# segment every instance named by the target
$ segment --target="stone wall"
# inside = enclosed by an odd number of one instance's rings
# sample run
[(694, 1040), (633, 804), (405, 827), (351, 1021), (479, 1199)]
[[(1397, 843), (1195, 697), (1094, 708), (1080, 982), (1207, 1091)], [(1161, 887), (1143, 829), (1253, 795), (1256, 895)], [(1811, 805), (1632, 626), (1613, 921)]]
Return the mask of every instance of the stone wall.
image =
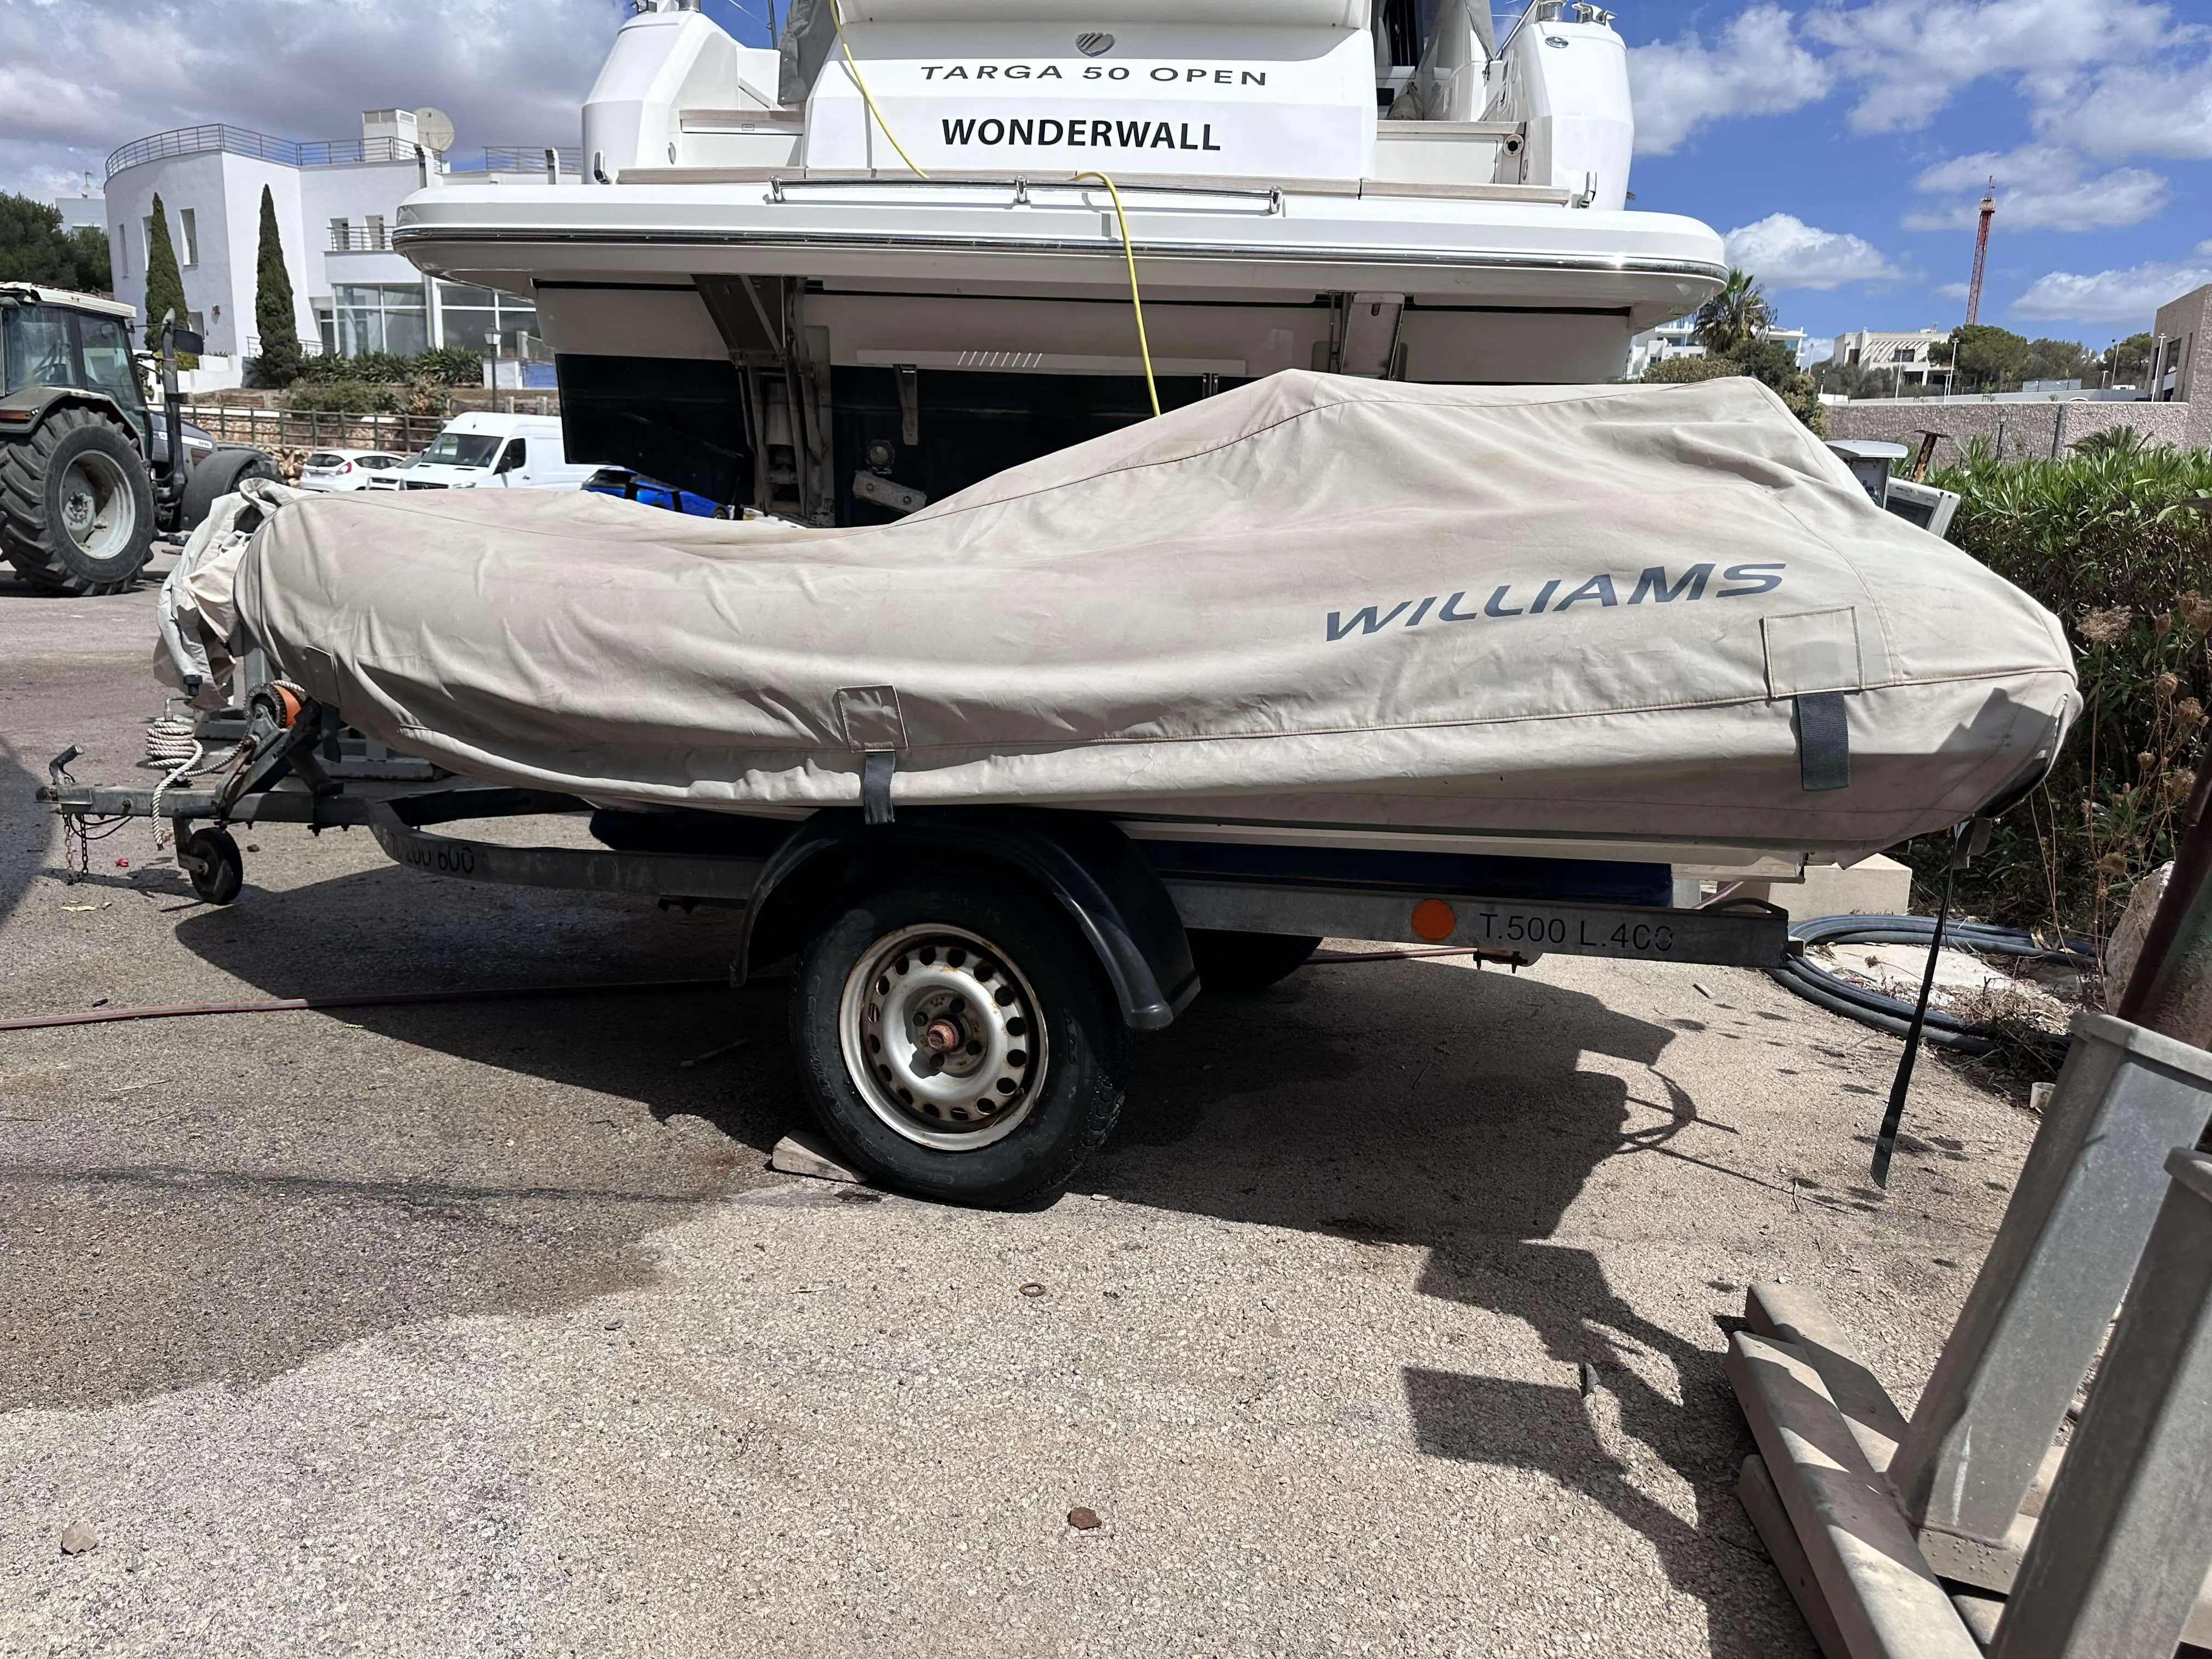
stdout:
[(2094, 432), (2117, 427), (2134, 427), (2151, 444), (2206, 446), (2212, 443), (2212, 403), (2207, 403), (2198, 418), (2193, 404), (2151, 402), (1957, 403), (1879, 401), (1828, 405), (1826, 410), (1832, 437), (1898, 441), (1917, 448), (1924, 430), (1942, 433), (1934, 459), (1937, 465), (1960, 459), (1961, 443), (1976, 436), (1995, 446), (2002, 435), (2003, 457), (2048, 459), (2052, 453), (2054, 433), (2063, 418), (2060, 443), (2068, 447)]

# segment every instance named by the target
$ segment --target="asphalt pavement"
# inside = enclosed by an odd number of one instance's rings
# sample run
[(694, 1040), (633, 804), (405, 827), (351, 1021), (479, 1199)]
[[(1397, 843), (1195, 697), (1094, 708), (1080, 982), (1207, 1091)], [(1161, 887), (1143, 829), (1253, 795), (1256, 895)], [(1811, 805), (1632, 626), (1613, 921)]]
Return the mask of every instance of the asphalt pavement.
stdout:
[[(1992, 1233), (2034, 1125), (2019, 1104), (1944, 1060), (1924, 1061), (1889, 1194), (1864, 1174), (1897, 1045), (1743, 971), (1553, 959), (1516, 975), (1431, 958), (1311, 966), (1260, 997), (1202, 1000), (1170, 1030), (1144, 1040), (1123, 1125), (1068, 1198), (1033, 1214), (951, 1210), (771, 1173), (768, 1149), (800, 1121), (779, 986), (297, 1012), (0, 1032), (0, 1655), (1384, 1654), (1811, 1656), (1815, 1650), (1730, 1490), (1748, 1441), (1722, 1376), (1723, 1328), (1754, 1276), (1814, 1285), (1909, 1405)], [(574, 894), (483, 889), (391, 866), (366, 836), (270, 825), (246, 834), (246, 890), (228, 908), (200, 904), (143, 822), (92, 843), (89, 878), (68, 881), (61, 835), (31, 793), (52, 752), (83, 743), (77, 777), (142, 782), (143, 721), (158, 712), (149, 591), (93, 601), (35, 597), (0, 574), (0, 1014), (359, 991), (718, 979), (728, 963), (730, 917)], [(64, 1553), (73, 1522), (99, 1542)]]

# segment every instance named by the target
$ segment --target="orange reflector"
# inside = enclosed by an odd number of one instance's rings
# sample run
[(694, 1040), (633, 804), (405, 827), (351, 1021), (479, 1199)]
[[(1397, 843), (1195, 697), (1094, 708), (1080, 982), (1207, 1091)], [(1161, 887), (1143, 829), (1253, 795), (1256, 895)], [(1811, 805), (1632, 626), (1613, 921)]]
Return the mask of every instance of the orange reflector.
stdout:
[(1455, 929), (1456, 917), (1451, 907), (1441, 900), (1429, 899), (1417, 903), (1412, 911), (1411, 924), (1413, 933), (1421, 939), (1431, 942), (1440, 942), (1449, 939)]

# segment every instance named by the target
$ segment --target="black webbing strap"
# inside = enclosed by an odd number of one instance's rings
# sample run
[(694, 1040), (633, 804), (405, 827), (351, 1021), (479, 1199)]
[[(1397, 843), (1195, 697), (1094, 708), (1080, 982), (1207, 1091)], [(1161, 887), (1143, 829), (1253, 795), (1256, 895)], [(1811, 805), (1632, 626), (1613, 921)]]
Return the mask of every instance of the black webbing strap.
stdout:
[(1919, 992), (1875, 1144), (1869, 1171), (1875, 1187), (1886, 1189), (1916, 1061), (1923, 1042), (1926, 1015), (1940, 959), (1956, 870), (1966, 863), (1974, 820), (1954, 829), (1952, 856), (1947, 868)]
[(896, 769), (896, 759), (895, 750), (878, 750), (864, 753), (861, 779), (861, 802), (865, 823), (873, 826), (891, 823), (895, 817), (891, 798), (891, 781)]
[(1802, 787), (1808, 793), (1839, 789), (1849, 786), (1850, 765), (1848, 715), (1844, 691), (1800, 693), (1792, 697), (1800, 756)]

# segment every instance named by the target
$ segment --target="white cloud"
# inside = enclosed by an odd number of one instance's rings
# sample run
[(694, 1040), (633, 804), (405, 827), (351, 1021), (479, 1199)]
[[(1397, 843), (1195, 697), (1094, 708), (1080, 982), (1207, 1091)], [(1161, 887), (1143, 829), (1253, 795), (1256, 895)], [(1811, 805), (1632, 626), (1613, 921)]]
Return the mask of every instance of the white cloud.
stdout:
[(1828, 231), (1808, 225), (1790, 214), (1778, 212), (1729, 232), (1724, 240), (1729, 262), (1751, 273), (1769, 288), (1831, 289), (1847, 283), (1895, 281), (1905, 272), (1868, 241), (1854, 234)]
[(1970, 286), (1967, 283), (1954, 282), (1938, 286), (1932, 291), (1939, 297), (1963, 301), (1970, 293)]
[(581, 100), (609, 47), (621, 14), (609, 0), (444, 0), (438, 6), (351, 0), (6, 0), (0, 7), (0, 182), (48, 186), (56, 170), (93, 165), (127, 140), (176, 126), (219, 119), (303, 140), (356, 137), (362, 108), (435, 104), (454, 114), (461, 146), (575, 143)]
[(1811, 364), (1827, 361), (1833, 354), (1835, 341), (1833, 337), (1820, 337), (1808, 335), (1801, 343), (1797, 356), (1798, 365), (1802, 368)]
[[(2154, 0), (1813, 0), (1800, 9), (1756, 0), (1709, 38), (1693, 30), (1630, 51), (1630, 76), (1636, 97), (1639, 151), (1668, 154), (1705, 124), (1733, 117), (1789, 112), (1845, 88), (1854, 94), (1847, 122), (1865, 134), (1923, 128), (1970, 84), (1989, 78), (2010, 83), (2023, 98), (2038, 138), (2109, 161), (2136, 156), (2212, 159), (2212, 27), (2176, 17), (2191, 9)], [(2115, 181), (2134, 202), (2144, 199), (2152, 174)]]
[(2046, 137), (2059, 139), (2106, 160), (2140, 155), (2192, 161), (2212, 158), (2212, 55), (2200, 55), (2192, 63), (2111, 66), (2100, 72), (2079, 98), (2062, 99), (2039, 110), (2034, 118), (2038, 131)]
[(1784, 113), (1820, 100), (1828, 90), (1829, 76), (1819, 60), (1796, 40), (1790, 13), (1776, 3), (1753, 4), (1728, 24), (1711, 47), (1692, 30), (1675, 39), (1631, 49), (1629, 70), (1637, 120), (1637, 149), (1644, 154), (1668, 154), (1709, 121), (1732, 116)]
[(2197, 263), (2152, 262), (2122, 270), (2107, 270), (2087, 276), (2055, 271), (2036, 280), (2008, 308), (2021, 318), (2120, 323), (2147, 329), (2157, 308), (2212, 281), (2212, 242), (2196, 248)]
[(1989, 179), (1995, 177), (1997, 191), (1997, 223), (2008, 229), (2051, 228), (2079, 230), (2135, 224), (2155, 216), (2167, 204), (2167, 181), (2162, 175), (2142, 168), (2119, 167), (2091, 177), (2081, 156), (2052, 144), (2027, 144), (2007, 153), (1983, 152), (1952, 158), (1927, 167), (1912, 180), (1916, 191), (1953, 198), (1948, 204), (1909, 211), (1901, 222), (1908, 230), (1965, 228), (1976, 223), (1979, 199)]
[(1923, 128), (1960, 88), (1986, 76), (2012, 77), (2037, 106), (2058, 104), (2078, 90), (2085, 74), (2104, 64), (2136, 63), (2202, 32), (2174, 22), (2169, 8), (2153, 0), (2105, 0), (2094, 7), (2067, 0), (1871, 0), (1867, 5), (1814, 9), (1804, 19), (1805, 35), (1832, 48), (1831, 67), (1860, 88), (1849, 123), (1861, 132)]

